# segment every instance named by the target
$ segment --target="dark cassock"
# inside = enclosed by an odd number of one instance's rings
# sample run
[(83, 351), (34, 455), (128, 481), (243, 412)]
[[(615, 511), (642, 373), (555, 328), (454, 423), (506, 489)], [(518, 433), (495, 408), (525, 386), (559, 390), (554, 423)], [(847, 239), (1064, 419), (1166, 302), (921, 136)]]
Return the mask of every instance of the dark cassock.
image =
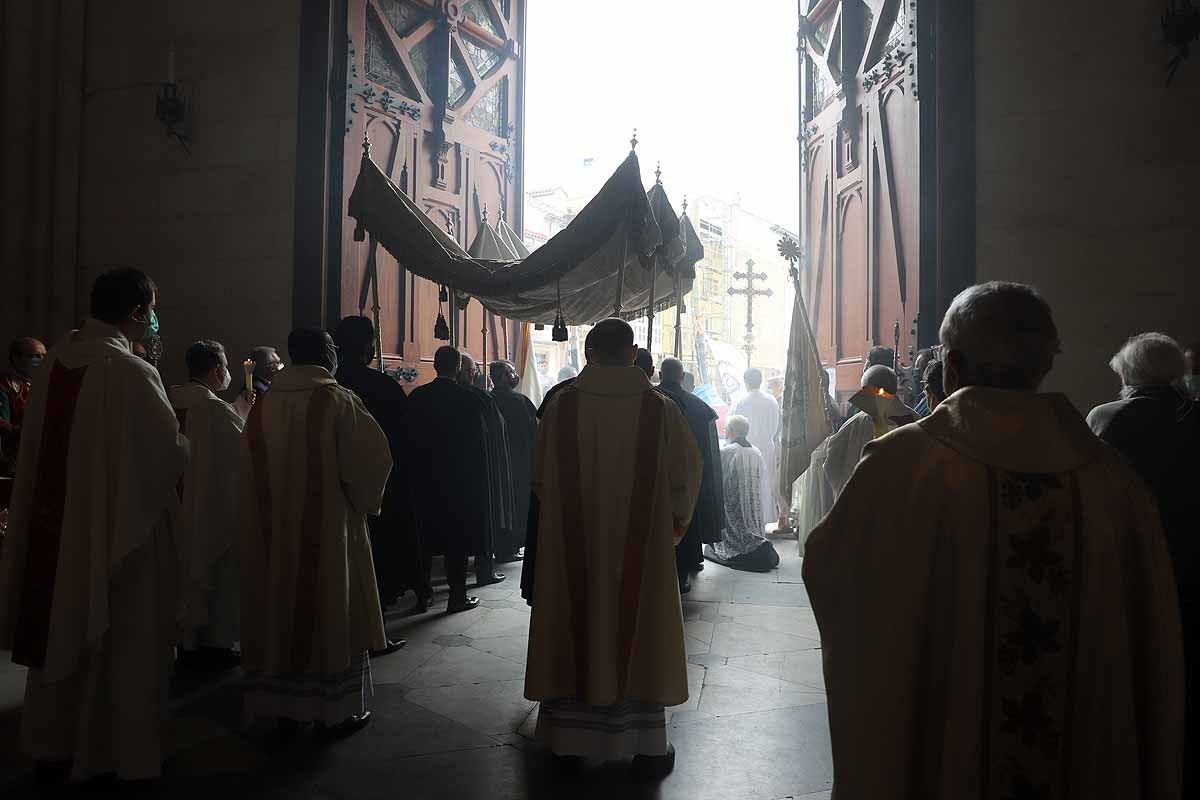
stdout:
[(507, 447), (510, 469), (510, 488), (509, 495), (513, 498), (514, 506), (510, 525), (502, 528), (495, 544), (495, 551), (498, 561), (514, 560), (525, 543), (529, 509), (533, 451), (537, 428), (537, 409), (528, 397), (498, 383), (492, 395), (495, 404), (504, 420)]
[(722, 542), (723, 502), (723, 484), (720, 446), (715, 423), (718, 417), (715, 411), (698, 397), (683, 389), (681, 384), (664, 378), (657, 388), (679, 405), (703, 457), (703, 474), (700, 491), (690, 525), (677, 548), (677, 570), (682, 584), (688, 573), (697, 571), (703, 563), (703, 545)]
[[(1096, 407), (1087, 417), (1088, 425), (1097, 436), (1118, 450), (1149, 487), (1157, 502), (1174, 568), (1180, 604), (1187, 674), (1186, 679), (1186, 752), (1191, 753), (1200, 745), (1200, 541), (1196, 529), (1200, 506), (1200, 405), (1175, 386), (1139, 386), (1127, 388), (1122, 394), (1123, 399)], [(1200, 768), (1189, 759), (1185, 765), (1185, 797), (1194, 797), (1200, 788)]]
[[(521, 592), (528, 605), (532, 606), (537, 554), (538, 521), (540, 512), (538, 498), (532, 491), (529, 496), (529, 502), (526, 526), (524, 561), (521, 579)], [(575, 378), (566, 378), (553, 386), (547, 391), (536, 411), (536, 418), (540, 422), (558, 392), (573, 385)]]
[(368, 516), (370, 540), (381, 604), (385, 608), (409, 589), (421, 596), (427, 587), (421, 567), (423, 560), (420, 538), (417, 534), (407, 487), (408, 477), (404, 459), (408, 450), (407, 417), (408, 396), (396, 380), (363, 364), (341, 363), (335, 376), (339, 384), (355, 393), (382, 429), (388, 441), (393, 463), (386, 487), (380, 517)]
[(494, 554), (498, 552), (497, 543), (504, 538), (504, 531), (513, 527), (514, 503), (510, 463), (504, 417), (490, 392), (473, 385), (463, 385), (476, 399), (483, 420), (485, 443), (481, 455), (485, 462), (488, 490), (488, 510), (484, 536), (476, 553), (476, 575), (480, 586), (495, 582), (500, 578), (494, 577)]
[(413, 513), (424, 550), (422, 564), (425, 598), (430, 592), (429, 571), (432, 555), (443, 554), (446, 558), (446, 570), (452, 601), (465, 598), (466, 561), (469, 556), (481, 551), (489, 523), (490, 495), (486, 456), (486, 432), (483, 407), (474, 392), (450, 379), (441, 377), (417, 388), (408, 396), (407, 421), (408, 439), (415, 459), (411, 466), (409, 483)]

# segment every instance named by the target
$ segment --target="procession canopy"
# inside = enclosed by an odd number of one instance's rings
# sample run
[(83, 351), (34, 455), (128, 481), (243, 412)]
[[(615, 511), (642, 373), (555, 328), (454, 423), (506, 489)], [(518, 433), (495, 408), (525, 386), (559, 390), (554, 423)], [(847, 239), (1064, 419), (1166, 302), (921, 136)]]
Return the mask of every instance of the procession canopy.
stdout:
[[(695, 266), (704, 256), (703, 245), (686, 215), (679, 217), (674, 210), (662, 183), (658, 181), (647, 193), (647, 201), (655, 218), (659, 223), (662, 240), (651, 253), (640, 260), (641, 266), (647, 270), (653, 265), (657, 272), (654, 295), (656, 300), (654, 307), (656, 313), (676, 305), (691, 289), (695, 276)], [(651, 287), (647, 284), (639, 302), (623, 305), (622, 318), (629, 320), (647, 315)], [(676, 275), (681, 279), (677, 294), (675, 282)], [(664, 288), (662, 282), (665, 275), (670, 285)]]
[(697, 247), (681, 240), (679, 221), (659, 185), (648, 196), (642, 187), (638, 159), (632, 151), (595, 197), (579, 213), (568, 226), (531, 254), (504, 221), (479, 244), (480, 257), (473, 257), (417, 207), (365, 154), (349, 204), (349, 215), (357, 220), (356, 241), (368, 232), (410, 272), (478, 299), (488, 310), (512, 320), (552, 324), (559, 309), (568, 325), (591, 324), (620, 310), (645, 312), (653, 293), (656, 306), (667, 307), (691, 290), (695, 265), (684, 258)]

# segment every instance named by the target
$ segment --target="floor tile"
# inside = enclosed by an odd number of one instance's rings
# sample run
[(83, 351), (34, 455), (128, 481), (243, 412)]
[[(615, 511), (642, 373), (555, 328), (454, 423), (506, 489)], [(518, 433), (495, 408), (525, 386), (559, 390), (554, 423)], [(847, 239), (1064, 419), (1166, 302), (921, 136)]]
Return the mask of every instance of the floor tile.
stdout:
[(471, 645), (474, 649), (510, 660), (520, 664), (526, 664), (528, 649), (528, 636), (517, 635), (478, 639), (473, 640)]
[(810, 650), (799, 652), (791, 652), (784, 654), (784, 662), (780, 677), (786, 682), (825, 691), (825, 685), (823, 669), (822, 650)]
[(689, 602), (732, 602), (733, 582), (729, 580), (702, 580), (698, 578), (692, 584), (692, 591), (685, 596)]
[(696, 601), (684, 599), (682, 603), (683, 617), (685, 622), (698, 621), (702, 621), (715, 622), (717, 617), (720, 604), (716, 602)]
[(399, 684), (410, 674), (442, 651), (442, 647), (431, 642), (416, 642), (409, 640), (407, 645), (399, 651), (371, 660), (371, 676), (374, 684)]
[(535, 704), (523, 697), (524, 681), (523, 677), (517, 680), (450, 686), (413, 690), (405, 695), (405, 700), (423, 707), (489, 735), (515, 733), (521, 726)]
[(806, 590), (802, 584), (789, 583), (785, 584), (771, 584), (742, 581), (734, 584), (732, 598), (734, 603), (751, 603), (761, 605), (780, 606), (810, 607), (810, 602)]
[(445, 648), (445, 649), (400, 681), (405, 686), (413, 689), (428, 688), (468, 683), (476, 683), (512, 680), (524, 677), (524, 665), (482, 652), (473, 647)]
[(490, 611), (487, 616), (479, 619), (472, 625), (466, 629), (465, 634), (475, 639), (495, 638), (516, 635), (528, 636), (530, 622), (530, 615), (514, 609), (499, 608)]
[(685, 622), (685, 632), (687, 635), (705, 642), (711, 642), (714, 630), (714, 623), (701, 620)]
[(808, 638), (820, 642), (820, 632), (810, 608), (774, 608), (754, 606), (759, 609), (769, 609), (758, 613), (737, 615), (732, 618), (737, 622), (752, 627)]
[(832, 780), (832, 760), (829, 748), (826, 711), (823, 703), (709, 720), (702, 720), (672, 728), (670, 735), (678, 753), (675, 771), (659, 787), (661, 797), (666, 799), (713, 800), (720, 798), (747, 798), (751, 800), (768, 800), (828, 790)]
[(374, 713), (371, 723), (360, 732), (328, 746), (333, 761), (352, 761), (357, 769), (364, 763), (402, 759), (407, 756), (485, 747), (493, 747), (497, 744), (486, 734), (419, 705), (409, 702), (397, 687), (378, 687), (370, 705)]
[(712, 642), (708, 653), (730, 657), (765, 654), (813, 649), (819, 647), (819, 642), (806, 638), (748, 626), (737, 622), (716, 624)]

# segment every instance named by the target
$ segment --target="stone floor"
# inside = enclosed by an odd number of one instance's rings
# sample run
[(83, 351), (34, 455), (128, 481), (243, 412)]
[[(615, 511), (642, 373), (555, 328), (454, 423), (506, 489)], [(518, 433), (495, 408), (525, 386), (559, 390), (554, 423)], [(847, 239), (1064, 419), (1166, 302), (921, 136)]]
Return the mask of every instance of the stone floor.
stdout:
[[(553, 770), (533, 737), (537, 705), (522, 697), (529, 610), (519, 596), (519, 564), (506, 565), (508, 581), (478, 591), (484, 607), (468, 614), (446, 616), (444, 591), (430, 614), (414, 617), (397, 608), (387, 615), (389, 633), (408, 639), (407, 648), (372, 663), (375, 717), (367, 730), (338, 743), (319, 747), (306, 737), (287, 748), (274, 747), (264, 729), (241, 730), (238, 672), (199, 684), (177, 683), (164, 780), (158, 792), (166, 797), (393, 798), (437, 800), (455, 798), (646, 798), (700, 800), (720, 798), (824, 800), (829, 797), (832, 769), (817, 629), (803, 585), (794, 541), (776, 541), (783, 560), (778, 570), (762, 575), (737, 572), (708, 563), (684, 602), (691, 700), (670, 712), (670, 736), (678, 752), (675, 772), (657, 785), (631, 784), (628, 770), (613, 764), (566, 778)], [(28, 763), (15, 754), (23, 674), (0, 655), (0, 795), (9, 798), (36, 796)]]

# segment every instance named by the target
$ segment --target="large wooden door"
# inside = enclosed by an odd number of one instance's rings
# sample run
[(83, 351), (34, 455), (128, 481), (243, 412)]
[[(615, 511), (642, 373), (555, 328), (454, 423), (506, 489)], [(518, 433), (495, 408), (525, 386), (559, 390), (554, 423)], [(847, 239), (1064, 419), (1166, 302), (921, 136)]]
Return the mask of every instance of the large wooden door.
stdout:
[[(348, 8), (349, 53), (346, 139), (344, 173), (346, 202), (357, 177), (364, 133), (369, 139), (371, 157), (430, 217), (467, 248), (488, 215), (493, 225), (502, 213), (514, 228), (521, 230), (523, 67), (525, 0), (350, 0)], [(481, 305), (472, 301), (465, 310), (439, 301), (439, 286), (406, 272), (382, 247), (377, 252), (383, 351), (390, 366), (401, 362), (419, 369), (418, 383), (431, 378), (433, 352), (445, 342), (433, 338), (434, 324), (440, 309), (447, 316), (454, 341), (480, 359), (511, 358), (515, 337), (505, 320), (488, 320), (486, 343)], [(360, 314), (360, 292), (367, 259), (367, 242), (353, 242), (353, 224), (345, 224), (342, 237), (341, 314)]]
[(916, 344), (915, 325), (920, 295), (920, 109), (917, 94), (915, 0), (811, 0), (800, 31), (805, 55), (802, 73), (802, 234), (806, 255), (803, 288), (823, 364), (836, 368), (836, 388), (842, 401), (858, 389), (865, 353), (875, 344), (894, 346), (894, 331), (899, 327), (900, 360), (907, 363)]

